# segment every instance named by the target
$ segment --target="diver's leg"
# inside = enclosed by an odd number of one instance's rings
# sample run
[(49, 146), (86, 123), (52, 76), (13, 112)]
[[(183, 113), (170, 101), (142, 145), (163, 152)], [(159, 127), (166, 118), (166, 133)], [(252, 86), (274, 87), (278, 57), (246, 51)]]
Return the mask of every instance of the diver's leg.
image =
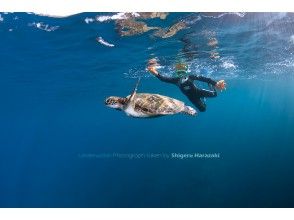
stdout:
[(202, 112), (206, 111), (206, 106), (205, 102), (204, 102), (199, 98), (193, 98), (195, 99), (190, 99), (190, 100), (199, 111)]
[(204, 89), (199, 89), (199, 91), (197, 91), (200, 97), (216, 97), (217, 95), (217, 93), (215, 89), (213, 87), (213, 91)]

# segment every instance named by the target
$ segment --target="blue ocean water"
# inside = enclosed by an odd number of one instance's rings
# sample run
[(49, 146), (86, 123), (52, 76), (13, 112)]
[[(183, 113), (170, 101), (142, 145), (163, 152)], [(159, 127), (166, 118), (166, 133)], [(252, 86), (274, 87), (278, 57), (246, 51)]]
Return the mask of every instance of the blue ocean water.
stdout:
[[(189, 27), (168, 38), (163, 39), (154, 35), (155, 30), (131, 37), (120, 37), (115, 29), (115, 13), (85, 13), (63, 18), (57, 18), (29, 13), (0, 13), (0, 68), (0, 134), (0, 207), (293, 207), (294, 164), (294, 97), (294, 13), (170, 13), (165, 21), (158, 18), (143, 21), (149, 25), (167, 28), (179, 21), (185, 22)], [(105, 98), (112, 95), (123, 97), (131, 93), (138, 78), (142, 77), (138, 92), (158, 93), (176, 98), (192, 105), (177, 87), (161, 82), (146, 71), (146, 62), (155, 56), (158, 60), (163, 74), (173, 75), (174, 63), (180, 59), (187, 59), (190, 74), (203, 74), (216, 80), (226, 79), (228, 90), (218, 93), (218, 97), (207, 99), (207, 111), (196, 116), (178, 115), (149, 119), (130, 118), (123, 113), (106, 107), (104, 103)], [(219, 158), (172, 158), (172, 154), (218, 154)], [(217, 38), (218, 46), (213, 48), (207, 45), (210, 38)], [(96, 42), (96, 37), (100, 37), (114, 47)], [(221, 58), (215, 59), (209, 58), (212, 51), (217, 52)], [(189, 56), (192, 47), (195, 56)]]

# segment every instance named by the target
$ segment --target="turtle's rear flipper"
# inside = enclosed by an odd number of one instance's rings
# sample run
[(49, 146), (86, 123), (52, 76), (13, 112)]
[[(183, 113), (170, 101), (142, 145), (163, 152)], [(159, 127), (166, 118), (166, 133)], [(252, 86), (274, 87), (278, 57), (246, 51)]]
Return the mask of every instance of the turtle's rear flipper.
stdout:
[(196, 116), (197, 115), (197, 111), (193, 108), (189, 106), (185, 106), (184, 110), (183, 111), (184, 114), (187, 114), (192, 116)]

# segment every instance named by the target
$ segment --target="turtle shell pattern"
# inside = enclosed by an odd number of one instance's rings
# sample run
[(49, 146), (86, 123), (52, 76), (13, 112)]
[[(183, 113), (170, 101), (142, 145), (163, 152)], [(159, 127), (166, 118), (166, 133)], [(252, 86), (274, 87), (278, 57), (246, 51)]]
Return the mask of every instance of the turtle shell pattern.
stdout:
[(157, 94), (141, 93), (137, 93), (134, 98), (134, 100), (132, 104), (133, 105), (136, 112), (140, 112), (147, 115), (164, 115), (175, 114), (180, 112), (184, 110), (185, 105), (184, 103), (178, 100), (168, 97)]

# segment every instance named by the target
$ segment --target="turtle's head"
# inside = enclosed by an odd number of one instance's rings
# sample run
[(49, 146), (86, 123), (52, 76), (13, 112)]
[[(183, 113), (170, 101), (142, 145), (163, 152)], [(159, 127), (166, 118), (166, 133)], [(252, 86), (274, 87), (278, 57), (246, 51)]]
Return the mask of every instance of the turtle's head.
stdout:
[(119, 110), (123, 109), (123, 105), (124, 106), (126, 102), (126, 98), (119, 97), (113, 96), (109, 97), (105, 100), (105, 105), (111, 108), (113, 108)]

